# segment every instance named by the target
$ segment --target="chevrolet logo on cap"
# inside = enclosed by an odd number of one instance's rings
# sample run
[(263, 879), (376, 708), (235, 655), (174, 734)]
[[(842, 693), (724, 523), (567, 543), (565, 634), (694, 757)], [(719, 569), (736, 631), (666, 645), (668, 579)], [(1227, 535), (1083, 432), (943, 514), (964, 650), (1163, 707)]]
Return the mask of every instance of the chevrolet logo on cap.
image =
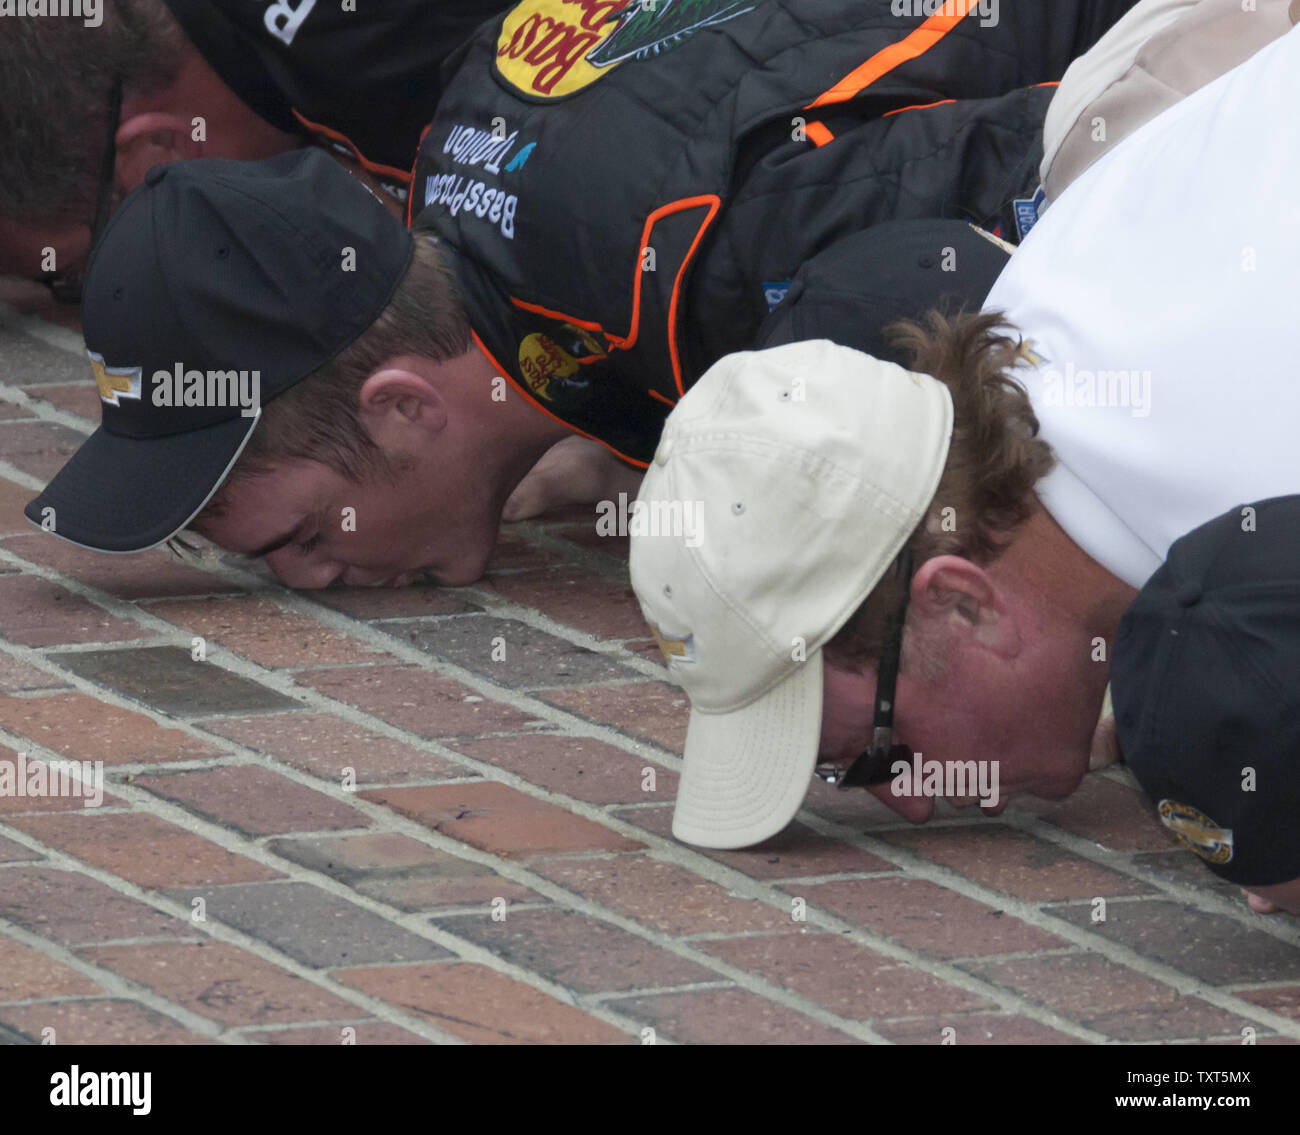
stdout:
[(1223, 829), (1198, 810), (1180, 802), (1165, 798), (1158, 803), (1158, 813), (1162, 823), (1185, 845), (1206, 861), (1215, 864), (1231, 862), (1234, 852), (1234, 838), (1232, 829)]
[(670, 665), (675, 661), (683, 663), (695, 663), (695, 652), (693, 635), (688, 635), (683, 639), (677, 640), (665, 638), (655, 626), (651, 625), (651, 629), (659, 648)]
[(96, 383), (101, 399), (106, 403), (113, 406), (120, 406), (119, 395), (139, 400), (142, 392), (142, 371), (140, 367), (126, 368), (106, 366), (102, 356), (92, 351), (88, 351)]

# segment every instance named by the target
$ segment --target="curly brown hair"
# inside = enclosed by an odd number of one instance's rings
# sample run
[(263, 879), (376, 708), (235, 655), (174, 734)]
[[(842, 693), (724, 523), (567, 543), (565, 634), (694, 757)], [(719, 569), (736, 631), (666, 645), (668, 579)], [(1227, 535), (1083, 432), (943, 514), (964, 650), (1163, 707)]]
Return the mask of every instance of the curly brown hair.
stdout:
[[(1049, 445), (1038, 436), (1039, 423), (1024, 387), (1013, 374), (1026, 360), (1023, 344), (998, 313), (948, 315), (933, 311), (923, 323), (905, 322), (891, 327), (891, 340), (911, 357), (911, 369), (935, 377), (947, 387), (954, 405), (954, 429), (945, 468), (926, 517), (907, 540), (915, 565), (940, 555), (955, 555), (983, 564), (996, 559), (1011, 541), (1016, 530), (1035, 510), (1034, 485), (1051, 470), (1055, 460)], [(903, 581), (890, 571), (825, 647), (829, 659), (852, 667), (876, 661), (884, 645), (888, 615), (901, 604)]]

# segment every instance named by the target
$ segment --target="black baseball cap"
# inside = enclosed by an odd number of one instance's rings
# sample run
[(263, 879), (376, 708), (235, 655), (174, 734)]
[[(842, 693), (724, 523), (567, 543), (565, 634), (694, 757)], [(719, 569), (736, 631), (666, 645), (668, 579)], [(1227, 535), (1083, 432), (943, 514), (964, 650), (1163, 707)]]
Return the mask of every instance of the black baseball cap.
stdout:
[(761, 326), (756, 341), (756, 350), (814, 339), (825, 339), (907, 367), (911, 360), (891, 342), (885, 330), (899, 319), (919, 319), (931, 310), (979, 310), (1015, 250), (1012, 245), (969, 223), (958, 220), (920, 220), (887, 222), (843, 238), (799, 268), (786, 295)]
[(102, 402), (101, 424), (25, 511), (27, 518), (72, 542), (102, 551), (134, 553), (160, 544), (185, 527), (224, 481), (260, 418), (261, 406), (319, 368), (359, 337), (385, 309), (413, 257), (412, 236), (363, 184), (321, 150), (300, 150), (259, 162), (199, 159), (156, 166), (126, 199), (95, 250), (86, 279), (82, 307), (84, 336)]
[(1300, 590), (1300, 496), (1288, 496), (1237, 508), (1180, 538), (1123, 617), (1112, 653), (1111, 684), (1119, 741), (1128, 765), (1156, 806), (1159, 819), (1220, 877), (1244, 886), (1267, 886), (1300, 878)]

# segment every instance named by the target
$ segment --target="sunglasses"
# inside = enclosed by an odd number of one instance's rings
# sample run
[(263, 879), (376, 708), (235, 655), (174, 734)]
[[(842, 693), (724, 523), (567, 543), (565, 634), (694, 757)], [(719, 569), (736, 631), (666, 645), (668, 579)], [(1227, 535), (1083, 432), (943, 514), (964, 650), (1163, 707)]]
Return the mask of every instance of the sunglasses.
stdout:
[(912, 762), (912, 752), (908, 745), (893, 742), (893, 722), (896, 686), (901, 657), (902, 636), (908, 607), (913, 569), (913, 555), (910, 547), (906, 547), (895, 562), (895, 569), (902, 586), (902, 600), (887, 622), (886, 637), (878, 667), (871, 746), (848, 765), (826, 762), (817, 765), (815, 771), (819, 778), (841, 789), (852, 787), (867, 787), (889, 782), (893, 777), (892, 767), (897, 761)]
[[(115, 139), (119, 124), (122, 100), (122, 79), (115, 76), (110, 90), (107, 139), (99, 177), (95, 212), (91, 229), (90, 250), (94, 249), (108, 222), (115, 183), (116, 151)], [(44, 280), (58, 301), (66, 303), (78, 303), (82, 299), (83, 277), (78, 271), (53, 274)]]

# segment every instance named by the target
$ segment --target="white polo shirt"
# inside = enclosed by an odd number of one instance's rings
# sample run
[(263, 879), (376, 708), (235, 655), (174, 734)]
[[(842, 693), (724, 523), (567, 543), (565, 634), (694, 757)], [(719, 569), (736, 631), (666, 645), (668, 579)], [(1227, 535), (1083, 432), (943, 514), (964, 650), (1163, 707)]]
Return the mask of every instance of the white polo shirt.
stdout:
[(1045, 507), (1084, 551), (1128, 583), (1139, 588), (1163, 561), (1173, 540), (1229, 509), (1263, 498), (1300, 493), (1300, 32), (1298, 27), (1240, 66), (1148, 122), (1075, 181), (1039, 222), (998, 280), (985, 304), (1021, 330), (1042, 362), (1020, 373), (1060, 465), (1037, 486)]

